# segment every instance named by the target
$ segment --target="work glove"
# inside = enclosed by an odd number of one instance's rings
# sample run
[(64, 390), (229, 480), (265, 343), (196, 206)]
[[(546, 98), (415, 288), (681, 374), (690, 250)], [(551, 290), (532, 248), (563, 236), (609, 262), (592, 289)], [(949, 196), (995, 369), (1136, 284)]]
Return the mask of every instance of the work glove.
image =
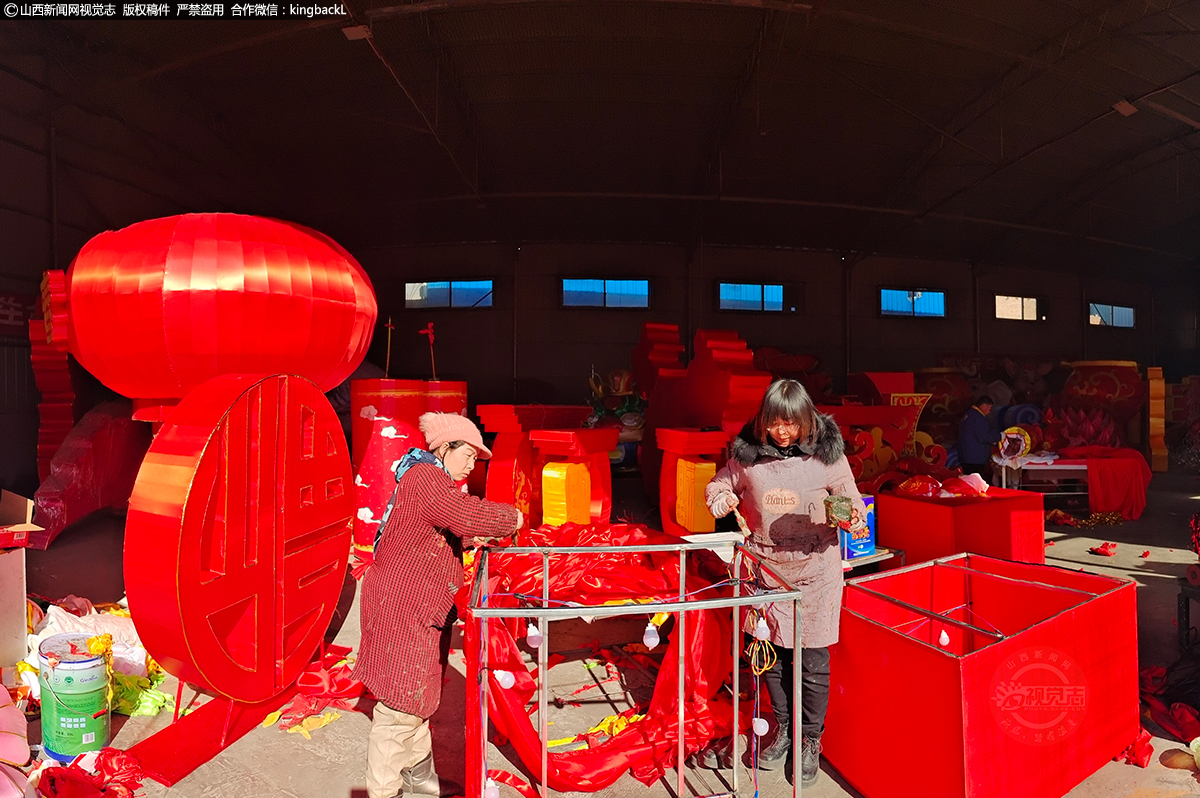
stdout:
[(739, 503), (738, 497), (733, 492), (723, 492), (715, 495), (708, 504), (710, 511), (715, 518), (720, 518), (730, 513)]

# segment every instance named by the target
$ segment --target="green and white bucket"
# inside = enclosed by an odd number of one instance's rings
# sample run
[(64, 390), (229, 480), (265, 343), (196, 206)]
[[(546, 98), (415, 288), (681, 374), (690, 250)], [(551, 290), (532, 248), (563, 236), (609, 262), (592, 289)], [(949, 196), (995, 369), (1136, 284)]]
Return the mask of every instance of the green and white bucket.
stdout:
[(45, 638), (38, 648), (43, 747), (47, 755), (59, 761), (70, 762), (79, 754), (102, 749), (108, 743), (110, 730), (110, 708), (108, 702), (108, 675), (104, 656), (88, 653), (88, 636), (80, 633), (64, 633)]

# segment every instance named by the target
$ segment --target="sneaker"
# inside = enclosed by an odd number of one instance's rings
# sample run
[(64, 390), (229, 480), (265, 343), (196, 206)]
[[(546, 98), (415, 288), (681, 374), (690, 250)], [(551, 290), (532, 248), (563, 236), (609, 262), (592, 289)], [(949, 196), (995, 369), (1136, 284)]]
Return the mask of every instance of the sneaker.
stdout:
[(819, 775), (821, 746), (819, 737), (806, 735), (802, 739), (801, 764), (801, 787), (808, 787), (814, 784), (818, 779)]
[(774, 770), (782, 766), (791, 748), (791, 738), (786, 727), (777, 726), (772, 741), (758, 752), (757, 764), (760, 769), (767, 770)]

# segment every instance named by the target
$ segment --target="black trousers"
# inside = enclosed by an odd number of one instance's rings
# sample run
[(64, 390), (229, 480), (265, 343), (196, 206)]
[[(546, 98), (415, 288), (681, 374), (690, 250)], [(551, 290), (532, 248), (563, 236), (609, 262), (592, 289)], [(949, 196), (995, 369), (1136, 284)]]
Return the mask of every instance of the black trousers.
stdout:
[(979, 474), (986, 477), (987, 463), (973, 464), (961, 462), (959, 463), (964, 475), (973, 474)]
[[(802, 712), (801, 719), (802, 731), (805, 736), (818, 737), (823, 733), (830, 692), (830, 656), (828, 648), (803, 648), (801, 653)], [(777, 656), (776, 664), (763, 675), (778, 725), (790, 734), (793, 703), (793, 650), (775, 645)]]

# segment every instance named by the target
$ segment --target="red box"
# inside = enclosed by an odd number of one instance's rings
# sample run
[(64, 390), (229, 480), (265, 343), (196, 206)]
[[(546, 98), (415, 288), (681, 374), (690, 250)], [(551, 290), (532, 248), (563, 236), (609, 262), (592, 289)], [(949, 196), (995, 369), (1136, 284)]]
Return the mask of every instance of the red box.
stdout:
[(877, 546), (905, 550), (908, 563), (915, 563), (959, 553), (969, 552), (1023, 562), (1041, 564), (1045, 562), (1043, 496), (1036, 492), (1003, 489), (992, 487), (986, 497), (925, 498), (882, 493), (876, 497)]
[(826, 758), (854, 788), (869, 798), (1009, 798), (1059, 798), (1120, 753), (1135, 739), (1139, 731), (1136, 596), (1133, 581), (968, 554), (847, 581), (841, 619), (840, 642), (832, 648), (830, 708), (822, 743)]

